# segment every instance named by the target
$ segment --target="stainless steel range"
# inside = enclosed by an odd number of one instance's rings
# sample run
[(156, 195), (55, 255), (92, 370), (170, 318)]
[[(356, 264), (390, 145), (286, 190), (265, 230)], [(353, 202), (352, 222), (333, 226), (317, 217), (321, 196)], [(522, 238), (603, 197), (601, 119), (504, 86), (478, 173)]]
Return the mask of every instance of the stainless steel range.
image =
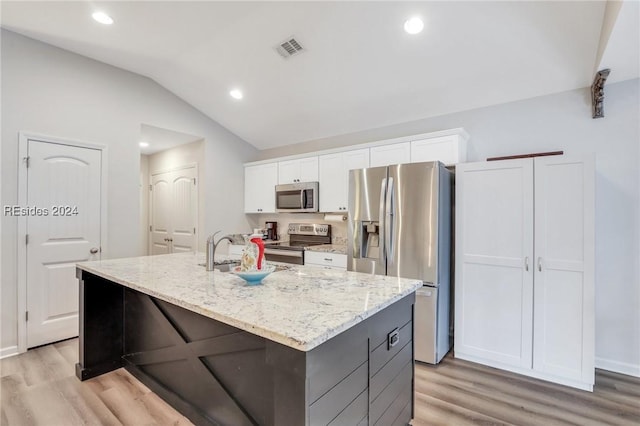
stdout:
[(331, 225), (325, 224), (313, 224), (291, 223), (288, 228), (289, 241), (265, 244), (265, 254), (266, 260), (304, 265), (304, 247), (331, 243)]

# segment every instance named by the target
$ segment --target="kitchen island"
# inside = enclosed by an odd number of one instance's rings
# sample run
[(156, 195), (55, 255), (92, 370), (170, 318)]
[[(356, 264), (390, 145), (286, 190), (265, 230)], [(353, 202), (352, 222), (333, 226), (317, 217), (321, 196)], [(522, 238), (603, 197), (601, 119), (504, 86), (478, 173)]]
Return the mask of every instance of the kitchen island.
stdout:
[(247, 425), (384, 424), (407, 424), (413, 416), (413, 315), (414, 291), (423, 284), (413, 280), (300, 266), (287, 266), (271, 274), (258, 286), (247, 286), (242, 279), (232, 274), (205, 270), (203, 254), (187, 253), (81, 263), (76, 272), (80, 281), (80, 347), (76, 375), (83, 380), (123, 367), (196, 424)]

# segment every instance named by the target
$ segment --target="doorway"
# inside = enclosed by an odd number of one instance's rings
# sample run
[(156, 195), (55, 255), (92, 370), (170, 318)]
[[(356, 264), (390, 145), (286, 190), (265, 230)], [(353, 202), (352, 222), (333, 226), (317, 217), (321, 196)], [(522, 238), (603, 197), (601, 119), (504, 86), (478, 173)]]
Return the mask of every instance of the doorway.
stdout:
[(23, 250), (19, 250), (19, 312), (24, 312), (24, 320), (19, 322), (19, 348), (21, 352), (29, 348), (77, 336), (78, 332), (78, 313), (79, 297), (75, 263), (84, 261), (101, 259), (106, 207), (103, 188), (104, 158), (104, 147), (53, 138), (20, 134), (20, 157), (22, 161), (19, 174), (19, 206), (29, 210), (18, 216), (19, 232), (24, 233)]
[(198, 240), (204, 219), (204, 196), (205, 142), (202, 137), (145, 124), (141, 126), (140, 173), (140, 219), (142, 234), (141, 255), (153, 255), (197, 251), (203, 243)]

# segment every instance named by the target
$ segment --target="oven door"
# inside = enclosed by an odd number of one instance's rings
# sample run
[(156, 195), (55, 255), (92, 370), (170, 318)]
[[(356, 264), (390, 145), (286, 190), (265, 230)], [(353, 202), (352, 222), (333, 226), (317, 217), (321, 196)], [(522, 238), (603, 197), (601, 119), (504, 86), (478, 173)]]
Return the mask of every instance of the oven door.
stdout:
[(283, 249), (265, 248), (264, 252), (266, 260), (269, 261), (281, 262), (286, 263), (302, 265), (304, 264), (304, 252), (300, 250), (289, 250)]

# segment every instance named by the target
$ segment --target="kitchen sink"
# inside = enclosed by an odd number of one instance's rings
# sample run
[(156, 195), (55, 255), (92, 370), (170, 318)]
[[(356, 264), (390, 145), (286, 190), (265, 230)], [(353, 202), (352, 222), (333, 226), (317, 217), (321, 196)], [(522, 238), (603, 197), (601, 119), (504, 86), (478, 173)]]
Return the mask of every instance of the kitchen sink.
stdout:
[[(232, 261), (228, 260), (226, 261), (214, 262), (214, 269), (223, 272), (230, 272), (232, 268), (239, 266), (240, 262), (238, 261)], [(290, 266), (282, 265), (277, 265), (274, 272), (290, 270), (291, 268)], [(204, 263), (200, 263), (197, 265), (204, 267), (207, 265)]]
[(239, 262), (233, 262), (235, 263), (230, 263), (214, 264), (214, 269), (215, 269), (221, 272), (227, 272), (231, 271), (232, 268), (234, 268), (240, 264)]
[[(214, 262), (214, 269), (218, 270), (221, 272), (228, 272), (233, 268), (239, 265), (240, 263), (239, 259), (238, 261), (230, 260), (226, 260), (224, 261), (218, 261)], [(198, 266), (206, 267), (206, 263), (199, 263)]]

